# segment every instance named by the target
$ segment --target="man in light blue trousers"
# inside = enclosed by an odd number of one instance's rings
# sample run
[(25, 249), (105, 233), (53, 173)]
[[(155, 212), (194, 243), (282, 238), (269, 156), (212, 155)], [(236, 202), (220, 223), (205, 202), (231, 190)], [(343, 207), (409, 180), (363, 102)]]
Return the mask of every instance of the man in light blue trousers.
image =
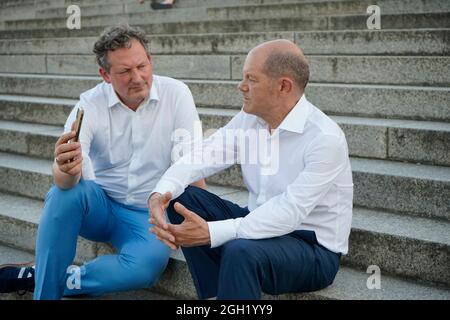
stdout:
[[(106, 29), (94, 46), (99, 71), (104, 81), (81, 95), (65, 124), (65, 132), (55, 144), (53, 171), (54, 185), (47, 195), (38, 231), (36, 247), (36, 266), (25, 271), (18, 267), (7, 266), (2, 273), (10, 276), (2, 277), (0, 287), (10, 291), (23, 289), (30, 290), (30, 282), (35, 278), (34, 299), (59, 299), (64, 296), (84, 295), (97, 296), (105, 293), (149, 287), (155, 283), (166, 267), (170, 253), (170, 248), (147, 231), (151, 226), (148, 221), (148, 199), (152, 190), (165, 171), (175, 160), (173, 154), (181, 156), (184, 150), (202, 136), (199, 120), (191, 92), (185, 84), (175, 79), (153, 75), (152, 59), (147, 49), (147, 41), (142, 31), (128, 26), (120, 26)], [(116, 250), (116, 254), (101, 256), (78, 267), (72, 265), (76, 252), (78, 235), (93, 241), (111, 243)], [(77, 112), (81, 107), (85, 111), (78, 142), (74, 141), (75, 134), (73, 125)], [(174, 130), (187, 130), (192, 140), (173, 141)], [(205, 187), (202, 179), (194, 184), (200, 187)], [(25, 274), (28, 280), (21, 279)]]
[[(58, 299), (62, 296), (85, 295), (97, 296), (105, 293), (149, 287), (159, 278), (168, 262), (169, 254), (169, 248), (148, 233), (148, 209), (133, 206), (120, 203), (109, 197), (101, 187), (94, 181), (81, 179), (79, 183), (70, 189), (65, 190), (53, 185), (47, 196), (38, 232), (36, 256), (36, 285), (34, 295), (34, 299)], [(78, 235), (90, 240), (110, 243), (117, 249), (118, 254), (101, 256), (76, 269), (71, 266), (76, 250), (76, 243)]]

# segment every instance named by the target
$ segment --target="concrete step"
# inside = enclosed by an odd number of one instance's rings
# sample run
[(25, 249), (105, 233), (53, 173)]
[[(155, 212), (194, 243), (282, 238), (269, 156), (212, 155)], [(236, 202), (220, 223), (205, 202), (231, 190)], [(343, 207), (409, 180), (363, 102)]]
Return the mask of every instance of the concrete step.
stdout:
[[(318, 31), (284, 32), (233, 33), (172, 35), (150, 35), (151, 53), (156, 54), (246, 54), (256, 45), (269, 40), (281, 38), (288, 39), (300, 45), (306, 54), (329, 55), (331, 54), (372, 55), (447, 55), (450, 51), (450, 44), (445, 40), (449, 34), (450, 29), (431, 29), (417, 30), (412, 29), (408, 30), (378, 30), (374, 33), (372, 30)], [(68, 51), (63, 53), (79, 53), (74, 47), (72, 52)], [(0, 41), (0, 47), (4, 52), (4, 47)], [(63, 47), (72, 49), (70, 45)], [(92, 44), (96, 38), (92, 38)], [(89, 52), (79, 52), (88, 54)]]
[(63, 126), (70, 112), (76, 103), (78, 101), (71, 99), (34, 97), (5, 95), (0, 95), (0, 120), (14, 120), (23, 122), (43, 124)]
[[(310, 82), (333, 83), (386, 84), (404, 85), (450, 86), (450, 57), (396, 56), (323, 56), (307, 55), (310, 66)], [(225, 80), (241, 80), (245, 56), (221, 55), (153, 55), (155, 73), (177, 78), (194, 79)], [(92, 55), (0, 55), (0, 72), (7, 73), (33, 73), (75, 75), (98, 75), (98, 67)]]
[[(16, 196), (5, 194), (0, 194), (0, 201), (2, 205), (0, 211), (0, 243), (15, 247), (28, 252), (34, 252), (38, 224), (43, 206), (42, 200), (34, 200), (26, 197)], [(100, 244), (89, 241), (80, 237), (77, 246), (77, 251), (75, 259), (76, 263), (81, 263), (92, 259), (96, 257), (98, 253)], [(27, 261), (34, 260), (29, 258)]]
[[(137, 2), (102, 4), (97, 4), (81, 7), (80, 11), (83, 18), (83, 26), (89, 26), (104, 25), (104, 16), (127, 17), (132, 21), (141, 21), (145, 19), (150, 19), (154, 22), (215, 20), (216, 19), (256, 19), (277, 17), (282, 18), (316, 15), (337, 14), (365, 14), (368, 6), (373, 4), (368, 0), (348, 0), (346, 1), (292, 2), (265, 4), (235, 4), (229, 3), (225, 6), (201, 7), (196, 6), (179, 9), (175, 7), (173, 10), (155, 11)], [(67, 6), (59, 8), (50, 8), (35, 10), (35, 19), (31, 20), (28, 15), (24, 20), (20, 20), (20, 9), (9, 10), (8, 15), (0, 16), (5, 23), (3, 27), (7, 29), (26, 28), (40, 28), (43, 24), (46, 26), (67, 20)], [(443, 12), (450, 11), (450, 5), (444, 0), (433, 0), (426, 2), (419, 0), (398, 1), (392, 0), (378, 0), (377, 5), (383, 8), (383, 14), (397, 13), (434, 12)], [(14, 23), (8, 25), (6, 21)]]
[[(450, 121), (450, 92), (449, 88), (429, 87), (405, 86), (375, 85), (343, 84), (309, 83), (306, 89), (306, 97), (324, 112), (330, 115), (343, 115), (376, 118), (422, 120), (445, 122)], [(192, 92), (197, 106), (202, 107), (228, 109), (242, 109), (242, 96), (237, 88), (239, 81), (185, 80)]]
[[(80, 9), (82, 27), (101, 26), (107, 25), (107, 19), (113, 16), (119, 19), (128, 19), (134, 22), (147, 20), (153, 23), (161, 22), (202, 21), (211, 19), (210, 15), (206, 7), (186, 7), (182, 9), (173, 8), (172, 10), (152, 10), (148, 2), (144, 5), (136, 1), (127, 3), (107, 4), (100, 5), (96, 4), (81, 6)], [(36, 28), (44, 27), (50, 24), (55, 25), (65, 24), (69, 16), (67, 13), (67, 6), (60, 8), (54, 8), (37, 10), (33, 20), (27, 19), (22, 20), (20, 19), (9, 18), (7, 22), (13, 22), (10, 24), (6, 23), (0, 24), (0, 28), (4, 30)]]
[(0, 25), (2, 25), (3, 21), (12, 20), (31, 20), (36, 18), (36, 9), (32, 3), (26, 4), (20, 6), (14, 5), (16, 6), (3, 6), (3, 0), (0, 4)]
[[(377, 265), (381, 270), (383, 276), (389, 274), (399, 276), (424, 283), (435, 283), (444, 288), (449, 288), (447, 268), (450, 254), (448, 249), (450, 245), (449, 232), (450, 224), (427, 219), (407, 218), (386, 213), (355, 209), (352, 233), (350, 239), (350, 254), (343, 260), (343, 264), (365, 271), (369, 265)], [(23, 247), (23, 240), (28, 238), (33, 245), (37, 228), (36, 216), (39, 216), (42, 205), (37, 201), (6, 194), (0, 194), (0, 200), (2, 207), (0, 214), (2, 233), (0, 241), (18, 248), (29, 250), (34, 250), (29, 246)], [(163, 278), (155, 289), (163, 293), (178, 296), (192, 295), (194, 291), (186, 292), (178, 292), (192, 285), (184, 263), (184, 258), (181, 252), (177, 251), (171, 255), (174, 260)], [(79, 243), (85, 242), (98, 255), (115, 252), (106, 244), (96, 244), (81, 238)], [(229, 194), (221, 196), (227, 199), (243, 205), (243, 199), (247, 196), (246, 192), (237, 192), (228, 189)], [(171, 272), (171, 268), (176, 268), (179, 279), (168, 285), (165, 279), (178, 279)], [(224, 193), (226, 189), (216, 190), (212, 188), (211, 192)], [(78, 263), (88, 260), (90, 256), (85, 256)], [(18, 233), (22, 239), (16, 239)], [(392, 245), (395, 240), (396, 246)], [(27, 230), (17, 230), (22, 228)]]
[[(309, 83), (305, 92), (308, 99), (326, 113), (332, 115), (348, 115), (366, 117), (375, 117), (441, 121), (445, 122), (450, 121), (450, 88), (432, 87), (344, 84)], [(0, 73), (0, 101), (7, 101), (9, 112), (14, 112), (15, 106), (29, 105), (37, 100), (40, 105), (43, 98), (20, 97), (19, 95), (32, 96), (41, 96), (47, 98), (62, 98), (77, 99), (81, 93), (93, 87), (101, 81), (100, 77), (83, 76), (39, 75)], [(241, 109), (242, 105), (242, 96), (237, 87), (239, 81), (184, 80), (192, 90), (197, 106)], [(49, 99), (49, 108), (60, 100)], [(6, 104), (0, 103), (1, 108), (5, 108)], [(33, 113), (39, 113), (37, 109)]]
[[(67, 10), (68, 6), (73, 4), (73, 1), (69, 0), (16, 0), (12, 1), (6, 0), (0, 1), (0, 21), (23, 20), (31, 20), (49, 17), (68, 17)], [(94, 5), (92, 1), (82, 0), (75, 3), (81, 8), (83, 15), (91, 10), (92, 7), (97, 7), (101, 4), (123, 5), (134, 4), (138, 1), (111, 0), (109, 1), (99, 0), (101, 1), (96, 0)], [(148, 3), (145, 8), (149, 8)], [(141, 5), (141, 10), (145, 6)]]
[(306, 0), (229, 0), (225, 1), (221, 0), (183, 0), (185, 1), (176, 2), (173, 6), (177, 8), (196, 7), (223, 7), (241, 5), (254, 5), (275, 4), (293, 3), (314, 2), (326, 2), (329, 0), (312, 0), (314, 1)]
[[(52, 10), (52, 8), (67, 8), (69, 4), (65, 4), (65, 0), (2, 0), (0, 3), (0, 21), (15, 20), (23, 20), (30, 19), (30, 20), (38, 18), (37, 12), (41, 10)], [(111, 0), (112, 1), (119, 2), (122, 0)], [(64, 11), (64, 15), (66, 15), (66, 11)]]
[(101, 82), (101, 78), (89, 76), (78, 76), (50, 75), (13, 74), (4, 73), (0, 75), (0, 92), (6, 94), (32, 95), (35, 96), (58, 98), (78, 98), (81, 93), (93, 87), (97, 84)]
[[(210, 7), (207, 12), (208, 17), (219, 18), (229, 18), (227, 17), (240, 18), (245, 17), (245, 15), (261, 17), (268, 17), (268, 14), (275, 14), (283, 17), (296, 15), (315, 14), (323, 14), (329, 12), (337, 13), (341, 12), (346, 13), (361, 13), (366, 12), (367, 7), (372, 4), (370, 1), (318, 1), (314, 2), (298, 1), (287, 1), (268, 3), (245, 3), (245, 1), (231, 1), (216, 3), (206, 2), (203, 7)], [(416, 0), (402, 1), (382, 0), (376, 3), (383, 9), (383, 13), (416, 12), (441, 12), (450, 10), (450, 6), (447, 1), (439, 0), (425, 2)], [(150, 13), (155, 12), (146, 6), (135, 1), (124, 3), (114, 3), (102, 4), (97, 2), (92, 5), (88, 5), (80, 6), (83, 17), (126, 13), (131, 14), (140, 14), (146, 10)], [(54, 8), (40, 9), (36, 11), (35, 18), (59, 18), (67, 16), (66, 7)], [(174, 7), (170, 12), (183, 11), (189, 8), (203, 9), (197, 5), (184, 6), (182, 10), (177, 10), (179, 7), (177, 2)], [(12, 20), (11, 16), (8, 20)]]
[[(370, 160), (354, 158), (351, 161), (353, 173), (353, 181), (355, 185), (354, 204), (370, 208), (378, 208), (384, 210), (395, 211), (401, 213), (408, 213), (425, 217), (436, 217), (449, 220), (450, 216), (449, 213), (450, 199), (446, 196), (450, 190), (450, 169), (446, 167), (410, 164), (383, 160)], [(426, 201), (429, 203), (422, 203)]]
[[(401, 120), (375, 119), (353, 117), (331, 116), (345, 132), (351, 156), (370, 158), (396, 160), (417, 163), (450, 166), (450, 160), (447, 153), (450, 148), (450, 123)], [(0, 120), (0, 151), (9, 152), (52, 159), (53, 155), (54, 144), (62, 132), (62, 127), (71, 109), (66, 106), (60, 113), (64, 112), (66, 116), (58, 126), (52, 126), (41, 124)], [(207, 136), (221, 127), (225, 126), (239, 110), (222, 110), (215, 108), (198, 108), (204, 131)]]
[[(332, 83), (384, 84), (403, 85), (412, 85), (449, 86), (450, 82), (450, 57), (405, 57), (391, 56), (387, 57), (369, 56), (362, 57), (358, 56), (307, 56), (310, 64), (311, 82)], [(242, 80), (242, 71), (245, 60), (245, 56), (231, 56), (231, 78), (237, 80)], [(185, 75), (180, 77), (188, 78)], [(159, 62), (156, 59), (155, 64)]]
[[(350, 30), (366, 30), (368, 16), (364, 14), (350, 14), (352, 15), (313, 16), (286, 18), (272, 18), (252, 19), (232, 20), (232, 24), (229, 20), (179, 22), (160, 22), (149, 23), (149, 18), (143, 18), (141, 22), (136, 18), (122, 18), (118, 15), (116, 23), (124, 22), (134, 25), (139, 25), (149, 34), (182, 34), (203, 33), (260, 32), (268, 31), (272, 32), (289, 31)], [(98, 26), (84, 26), (78, 30), (67, 29), (65, 19), (55, 24), (43, 22), (46, 26), (39, 26), (35, 25), (18, 30), (20, 26), (19, 22), (7, 23), (15, 30), (5, 30), (0, 32), (0, 39), (28, 38), (79, 37), (98, 36), (104, 28), (110, 24), (110, 17), (105, 17), (104, 25)], [(421, 29), (450, 28), (449, 12), (432, 13), (390, 14), (383, 14), (383, 29)]]
[[(113, 15), (127, 13), (154, 12), (150, 8), (149, 3), (141, 4), (137, 1), (127, 1), (113, 0), (108, 2), (104, 1), (79, 1), (72, 3), (65, 1), (61, 1), (57, 2), (53, 1), (20, 1), (16, 2), (11, 5), (4, 5), (4, 1), (0, 3), (2, 9), (0, 12), (0, 20), (5, 26), (6, 22), (19, 21), (25, 24), (35, 20), (48, 19), (66, 19), (70, 16), (67, 12), (67, 8), (71, 5), (76, 4), (80, 9), (80, 13), (83, 18), (92, 16)], [(188, 10), (191, 8), (185, 8)]]
[[(64, 5), (65, 1), (66, 0), (2, 0), (0, 3), (0, 8), (5, 9), (5, 8), (14, 7), (24, 6), (28, 5), (45, 6), (60, 6)], [(114, 1), (121, 1), (119, 0), (111, 0)]]
[[(63, 300), (173, 300), (174, 298), (151, 292), (148, 290), (135, 290), (133, 291), (121, 292), (109, 294), (99, 297), (91, 298), (93, 297), (73, 298), (63, 298)], [(35, 260), (34, 254), (15, 248), (0, 244), (0, 264), (15, 263), (21, 263)], [(9, 294), (0, 293), (0, 300), (32, 300), (32, 293), (27, 293), (24, 295), (20, 295), (17, 293), (7, 293)]]
[[(332, 116), (332, 119), (338, 123), (345, 133), (349, 147), (350, 156), (405, 161), (416, 163), (450, 166), (450, 160), (448, 154), (448, 150), (450, 150), (450, 123), (401, 120), (377, 119), (354, 117)], [(203, 129), (211, 132), (227, 124), (238, 111), (236, 110), (222, 110), (215, 108), (200, 108), (198, 109), (203, 125)]]
[(53, 126), (37, 124), (0, 121), (0, 151), (10, 152), (37, 157), (52, 159), (54, 156), (54, 146), (58, 138), (63, 132), (63, 128), (59, 126)]
[(450, 222), (399, 215), (377, 211), (355, 208), (352, 224), (352, 232), (350, 238), (350, 246), (349, 255), (343, 259), (343, 263), (349, 266), (364, 270), (370, 265), (378, 265), (383, 272), (417, 280), (433, 282), (450, 287), (450, 274), (448, 270), (450, 263)]
[[(282, 295), (276, 298), (287, 299), (313, 299), (370, 300), (395, 300), (399, 299), (403, 300), (407, 299), (422, 300), (446, 300), (450, 299), (450, 294), (449, 290), (428, 285), (420, 284), (388, 276), (381, 273), (381, 289), (367, 289), (367, 280), (370, 275), (347, 267), (341, 267), (333, 284), (329, 288), (312, 293)], [(167, 295), (163, 295), (147, 290), (143, 290), (105, 295), (94, 299), (107, 300), (139, 300), (143, 299), (152, 300), (161, 300), (172, 299), (169, 295), (177, 294), (180, 299), (196, 299), (195, 290), (186, 265), (182, 260), (171, 259), (168, 267), (160, 280), (152, 290), (153, 291), (163, 292)], [(5, 263), (19, 263), (25, 261), (30, 261), (34, 259), (34, 255), (24, 251), (6, 246), (0, 244), (0, 264)], [(23, 296), (14, 293), (10, 294), (0, 294), (0, 300), (31, 300), (33, 296), (29, 293)], [(265, 294), (262, 298), (268, 300), (276, 297)]]
[[(256, 45), (268, 40), (281, 38), (288, 39), (299, 44), (307, 55), (442, 55), (450, 55), (450, 45), (448, 40), (450, 29), (407, 29), (405, 30), (378, 30), (374, 33), (372, 30), (318, 31), (286, 32), (223, 33), (195, 34), (161, 35), (148, 34), (151, 54), (161, 55), (170, 54), (176, 55), (201, 54), (245, 55)], [(64, 38), (22, 39), (0, 40), (0, 51), (2, 55), (91, 55), (93, 46), (98, 37), (72, 37)]]
[[(419, 165), (381, 160), (351, 158), (354, 184), (354, 205), (368, 208), (432, 218), (438, 218), (450, 220), (449, 199), (446, 195), (450, 192), (450, 168), (437, 166)], [(43, 199), (52, 182), (51, 173), (51, 160), (33, 158), (0, 152), (0, 190), (38, 199)], [(236, 165), (207, 179), (211, 183), (227, 187), (244, 188), (239, 166)]]
[(37, 199), (44, 199), (47, 192), (53, 181), (51, 174), (52, 161), (44, 159), (31, 158), (24, 156), (20, 156), (4, 153), (0, 153), (0, 165), (1, 185), (0, 189), (4, 191), (21, 195)]
[[(139, 5), (137, 2), (131, 6), (133, 12), (125, 12), (125, 5), (105, 5), (104, 7), (94, 6), (85, 7), (80, 9), (81, 24), (80, 25), (81, 29), (93, 27), (104, 27), (111, 24), (111, 18), (117, 19), (118, 23), (123, 22), (127, 22), (131, 24), (146, 23), (172, 23), (210, 21), (206, 8), (186, 8), (182, 9), (154, 11), (149, 8), (142, 8), (133, 5)], [(63, 8), (55, 12), (47, 10), (44, 13), (36, 12), (36, 18), (30, 19), (17, 20), (12, 17), (8, 20), (0, 21), (0, 30), (5, 31), (41, 29), (56, 28), (67, 28), (67, 23), (69, 15), (66, 12), (67, 8)], [(49, 16), (46, 12), (50, 12)]]
[[(179, 8), (183, 7), (222, 6), (242, 4), (259, 4), (276, 3), (309, 2), (312, 0), (228, 0), (224, 2), (220, 0), (184, 0), (182, 3), (176, 2), (173, 7)], [(2, 0), (0, 3), (0, 8), (18, 7), (28, 5), (33, 5), (38, 10), (52, 8), (62, 8), (73, 4), (73, 0)], [(136, 0), (95, 0), (94, 5), (92, 0), (79, 0), (75, 3), (82, 8), (110, 4), (124, 4), (128, 5), (136, 3)], [(145, 8), (151, 10), (147, 0), (144, 4), (140, 4), (141, 8)], [(313, 0), (313, 2), (328, 1), (330, 0)]]
[[(276, 297), (269, 295), (262, 295), (264, 300), (278, 299), (289, 300), (387, 300), (450, 300), (450, 290), (426, 284), (418, 283), (394, 277), (381, 273), (381, 289), (368, 289), (367, 283), (371, 274), (343, 266), (337, 274), (333, 284), (327, 288), (314, 292), (308, 293), (286, 294), (280, 295)], [(186, 263), (175, 259), (171, 259), (167, 268), (161, 279), (156, 285), (155, 290), (163, 294), (176, 296), (186, 299), (196, 299), (195, 290)]]
[[(450, 127), (448, 123), (440, 122), (376, 119), (354, 117), (332, 116), (345, 132), (352, 156), (407, 161), (416, 163), (433, 164), (449, 166), (450, 162), (448, 156)], [(62, 127), (75, 101), (69, 100), (31, 98), (27, 101), (15, 102), (11, 96), (0, 100), (3, 107), (0, 117), (0, 126), (2, 146), (0, 150), (48, 158), (53, 158), (53, 145), (61, 133)], [(205, 132), (212, 132), (228, 123), (239, 110), (210, 108), (198, 108)], [(38, 124), (43, 122), (58, 125), (58, 127)], [(29, 123), (15, 122), (16, 120), (31, 122)]]
[[(363, 0), (351, 1), (331, 1), (309, 2), (295, 2), (279, 4), (247, 5), (232, 6), (212, 8), (208, 9), (208, 15), (216, 19), (222, 19), (231, 18), (235, 19), (256, 18), (271, 18), (276, 17), (283, 18), (313, 15), (338, 14), (365, 14), (369, 6), (374, 4), (368, 0)], [(444, 0), (434, 0), (426, 2), (418, 0), (397, 1), (393, 0), (381, 0), (376, 3), (380, 7), (383, 14), (401, 13), (432, 12), (446, 12), (450, 11), (450, 4)]]
[(367, 284), (369, 274), (342, 266), (336, 277), (334, 282), (331, 286), (316, 293), (294, 295), (297, 299), (306, 298), (318, 299), (361, 300), (432, 300), (449, 299), (449, 291), (445, 289), (440, 289), (420, 284), (413, 283), (390, 276), (382, 275), (381, 281), (381, 289), (368, 289)]

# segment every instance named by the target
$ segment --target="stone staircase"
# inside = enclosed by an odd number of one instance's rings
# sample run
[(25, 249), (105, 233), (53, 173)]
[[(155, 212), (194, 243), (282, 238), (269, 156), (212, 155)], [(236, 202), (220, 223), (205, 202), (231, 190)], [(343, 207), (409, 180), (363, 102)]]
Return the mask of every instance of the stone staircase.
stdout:
[[(366, 8), (375, 1), (335, 0), (179, 0), (172, 10), (152, 11), (147, 3), (143, 6), (132, 0), (77, 1), (81, 9), (81, 30), (68, 30), (66, 26), (68, 0), (3, 0), (0, 4), (0, 261), (32, 259), (38, 222), (45, 195), (51, 184), (51, 164), (54, 144), (69, 113), (80, 93), (96, 85), (100, 80), (91, 50), (95, 39), (105, 26), (122, 21), (143, 27), (149, 35), (156, 73), (182, 79), (193, 93), (206, 134), (228, 122), (241, 108), (241, 96), (236, 88), (247, 52), (257, 44), (270, 39), (285, 38), (298, 43), (305, 51), (311, 66), (311, 80), (306, 93), (308, 99), (334, 119), (346, 133), (350, 151), (355, 188), (353, 225), (350, 240), (350, 250), (333, 285), (319, 292), (263, 297), (270, 299), (450, 299), (450, 2), (446, 0), (376, 0), (381, 9), (381, 30), (368, 30)], [(154, 289), (107, 296), (112, 299), (144, 299), (195, 298), (195, 291), (182, 254), (177, 251), (173, 255), (168, 268)], [(243, 205), (247, 198), (238, 167), (234, 166), (227, 171), (209, 178), (210, 191)], [(111, 251), (109, 246), (80, 239), (76, 259), (78, 263)], [(369, 265), (377, 265), (381, 271), (381, 289), (367, 289)], [(0, 299), (19, 298), (5, 294)]]

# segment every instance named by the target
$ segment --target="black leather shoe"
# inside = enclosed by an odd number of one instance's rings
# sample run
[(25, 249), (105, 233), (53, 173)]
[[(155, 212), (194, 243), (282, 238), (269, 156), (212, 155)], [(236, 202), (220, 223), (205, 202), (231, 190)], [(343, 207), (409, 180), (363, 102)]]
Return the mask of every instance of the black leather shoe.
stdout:
[(169, 9), (173, 7), (173, 4), (166, 4), (153, 2), (152, 4), (151, 2), (151, 8), (155, 10), (162, 9)]
[(20, 294), (24, 294), (27, 292), (33, 292), (35, 285), (35, 276), (34, 262), (28, 262), (30, 263), (16, 264), (8, 264), (0, 265), (0, 293), (4, 293), (17, 292)]

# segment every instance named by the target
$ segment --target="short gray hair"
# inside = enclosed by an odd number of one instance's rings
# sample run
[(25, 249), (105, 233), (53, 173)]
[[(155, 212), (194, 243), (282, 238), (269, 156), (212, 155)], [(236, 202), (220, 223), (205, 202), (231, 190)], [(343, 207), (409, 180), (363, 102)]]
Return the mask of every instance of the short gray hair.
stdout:
[(129, 48), (131, 47), (131, 40), (134, 39), (138, 40), (148, 53), (148, 40), (146, 37), (145, 33), (141, 28), (137, 27), (131, 27), (126, 24), (110, 27), (104, 30), (97, 41), (95, 42), (93, 50), (96, 56), (96, 60), (99, 66), (109, 72), (111, 66), (107, 58), (107, 54), (109, 51), (113, 51), (117, 49), (126, 47)]
[(298, 84), (301, 89), (305, 88), (309, 80), (309, 66), (308, 62), (304, 56), (290, 52), (278, 52), (280, 51), (269, 54), (263, 66), (263, 72), (269, 76), (273, 78), (278, 78), (282, 76), (288, 76), (292, 77), (294, 81)]

